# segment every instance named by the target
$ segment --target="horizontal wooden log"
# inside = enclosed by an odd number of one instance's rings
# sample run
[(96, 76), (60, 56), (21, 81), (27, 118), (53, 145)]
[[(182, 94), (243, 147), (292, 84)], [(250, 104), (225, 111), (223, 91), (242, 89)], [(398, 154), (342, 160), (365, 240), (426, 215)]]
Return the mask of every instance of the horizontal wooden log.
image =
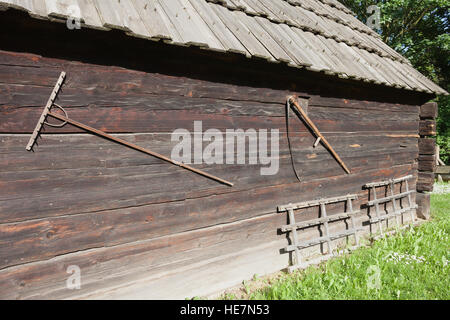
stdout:
[[(162, 164), (158, 159), (130, 150), (112, 142), (90, 135), (49, 135), (43, 134), (39, 140), (34, 153), (27, 152), (23, 145), (27, 143), (28, 135), (0, 135), (0, 172), (17, 171), (70, 169), (85, 168), (116, 168), (120, 167)], [(329, 141), (342, 156), (348, 158), (356, 157), (360, 158), (364, 156), (371, 157), (377, 154), (387, 154), (391, 153), (397, 157), (399, 152), (418, 153), (417, 139), (413, 137), (374, 133), (374, 135), (350, 135), (344, 134), (327, 135)], [(291, 138), (291, 143), (294, 159), (299, 162), (324, 161), (330, 159), (329, 153), (320, 143), (315, 149), (313, 146), (315, 139), (310, 133), (292, 133)], [(171, 141), (171, 136), (163, 134), (141, 134), (137, 135), (118, 135), (122, 138), (170, 157), (173, 148), (179, 141)], [(290, 158), (286, 135), (280, 132), (279, 139), (279, 158)], [(225, 146), (223, 152), (235, 158), (236, 146), (233, 153), (227, 152)], [(225, 139), (223, 145), (230, 145), (234, 141)], [(246, 164), (250, 163), (247, 159), (250, 155), (247, 144)], [(268, 139), (269, 152), (273, 139)], [(210, 142), (203, 142), (204, 149)], [(222, 158), (226, 155), (222, 153), (217, 154)]]
[[(326, 188), (323, 187), (324, 180), (319, 180), (275, 186), (255, 188), (251, 190), (191, 199), (169, 204), (165, 203), (142, 206), (137, 206), (114, 210), (98, 211), (94, 213), (35, 220), (27, 222), (0, 224), (0, 268), (22, 263), (47, 259), (62, 254), (104, 246), (111, 246), (144, 239), (148, 239), (209, 226), (233, 222), (257, 216), (262, 214), (276, 212), (277, 205), (297, 201), (303, 201), (354, 192), (367, 182), (394, 177), (400, 177), (414, 172), (413, 166), (407, 165), (386, 169), (368, 171), (363, 173), (326, 179)], [(239, 203), (239, 205), (230, 210), (230, 203)]]
[(421, 120), (419, 123), (419, 134), (422, 136), (433, 136), (437, 134), (436, 127), (436, 121), (434, 120)]
[(438, 115), (438, 104), (435, 102), (429, 102), (420, 106), (420, 118), (423, 119), (436, 119)]
[(418, 163), (419, 167), (418, 166), (419, 171), (431, 172), (435, 172), (436, 168), (436, 163), (435, 156), (433, 155), (419, 155)]
[[(171, 201), (178, 201), (201, 196), (246, 190), (250, 188), (288, 183), (292, 183), (296, 181), (288, 161), (284, 161), (278, 176), (271, 179), (260, 175), (259, 169), (241, 165), (241, 169), (224, 167), (223, 171), (211, 171), (234, 179), (236, 186), (233, 190), (223, 190), (204, 181), (197, 179), (191, 182), (191, 178), (183, 172), (172, 174), (168, 180), (166, 175), (162, 174), (158, 177), (153, 177), (147, 174), (148, 170), (144, 171), (138, 167), (134, 170), (135, 174), (123, 177), (115, 176), (110, 177), (97, 174), (93, 176), (78, 170), (79, 177), (60, 179), (56, 182), (49, 179), (41, 179), (36, 183), (30, 184), (29, 180), (22, 180), (14, 184), (19, 192), (9, 194), (9, 200), (0, 202), (2, 222), (21, 221), (29, 219), (89, 212)], [(302, 176), (305, 181), (343, 175), (333, 160), (311, 164), (307, 167), (303, 166), (304, 172)], [(368, 164), (364, 162), (357, 166), (350, 160), (349, 164), (354, 168), (353, 172), (358, 173), (377, 168), (377, 164), (388, 167), (408, 162), (399, 158), (393, 161), (389, 159), (393, 155), (387, 155), (385, 159), (381, 158), (374, 158), (375, 162)], [(237, 178), (243, 172), (249, 173), (254, 172), (251, 177)], [(170, 193), (158, 187), (163, 182), (168, 189), (173, 189)], [(230, 169), (236, 172), (233, 176)], [(42, 172), (45, 176), (49, 173)], [(186, 185), (189, 191), (185, 191)], [(408, 156), (413, 159), (414, 155)], [(407, 154), (402, 154), (408, 158)]]
[(432, 172), (419, 172), (418, 177), (420, 182), (425, 182), (434, 183), (434, 173)]
[(438, 174), (450, 174), (450, 166), (438, 166), (437, 165), (435, 173), (436, 172)]
[(436, 151), (436, 143), (435, 139), (431, 138), (420, 138), (419, 141), (419, 154), (422, 155), (434, 155)]
[[(295, 94), (295, 89), (289, 92), (285, 90), (275, 90), (263, 85), (259, 88), (246, 84), (235, 85), (229, 84), (229, 80), (225, 81), (209, 81), (183, 77), (175, 77), (168, 74), (133, 71), (118, 67), (94, 65), (44, 57), (25, 53), (21, 54), (4, 51), (0, 51), (0, 60), (4, 62), (0, 68), (0, 78), (5, 79), (1, 83), (34, 86), (53, 86), (55, 77), (57, 78), (62, 69), (69, 75), (64, 89), (89, 89), (93, 94), (106, 91), (119, 93), (123, 95), (144, 93), (203, 98), (211, 98), (227, 100), (254, 101), (277, 103), (284, 103), (287, 95)], [(388, 103), (376, 101), (366, 101), (347, 99), (322, 97), (319, 95), (308, 93), (311, 98), (309, 104), (315, 106), (372, 109), (384, 111), (394, 111), (404, 113), (413, 113), (417, 115), (419, 107), (414, 105)], [(272, 84), (277, 83), (271, 80)], [(76, 90), (71, 92), (76, 94)], [(223, 82), (219, 84), (215, 82)], [(80, 96), (84, 93), (80, 92)]]
[(434, 182), (434, 173), (432, 172), (419, 172), (418, 176), (417, 189), (419, 191), (431, 191), (433, 190)]
[(434, 185), (429, 183), (430, 182), (418, 182), (416, 188), (418, 192), (432, 192), (434, 188)]
[[(237, 116), (199, 112), (195, 110), (149, 110), (145, 108), (105, 108), (68, 108), (69, 118), (108, 133), (123, 133), (172, 132), (178, 129), (193, 131), (194, 121), (202, 121), (203, 129), (218, 129), (224, 131), (228, 129), (277, 129), (282, 132), (287, 130), (282, 108), (279, 109), (280, 113), (278, 117), (254, 116)], [(391, 132), (406, 131), (412, 134), (417, 132), (418, 121), (386, 120), (345, 120), (313, 119), (316, 125), (324, 134), (328, 132), (372, 132), (376, 131)], [(16, 108), (0, 107), (0, 133), (28, 133), (32, 132), (42, 112), (42, 108)], [(45, 127), (45, 133), (79, 133), (83, 131), (70, 125), (60, 128)], [(297, 119), (292, 119), (292, 127), (299, 131), (308, 132), (307, 127)]]
[[(206, 114), (210, 113), (236, 116), (243, 115), (257, 115), (281, 117), (285, 117), (285, 101), (279, 101), (275, 103), (265, 103), (241, 100), (229, 100), (205, 98), (184, 97), (171, 95), (162, 95), (114, 92), (103, 89), (94, 90), (88, 89), (77, 89), (65, 88), (58, 96), (58, 103), (69, 110), (74, 107), (95, 109), (100, 108), (123, 108), (127, 110), (132, 107), (136, 110), (190, 110)], [(401, 112), (394, 107), (381, 110), (375, 109), (376, 103), (372, 102), (353, 100), (341, 106), (334, 99), (328, 98), (311, 98), (310, 100), (315, 104), (311, 105), (311, 114), (307, 111), (312, 119), (349, 120), (386, 120), (419, 121), (417, 112)], [(10, 112), (17, 108), (30, 107), (42, 108), (48, 98), (51, 88), (39, 86), (17, 85), (0, 84), (0, 103)]]
[[(53, 259), (18, 266), (0, 270), (0, 299), (70, 298), (86, 296), (95, 292), (99, 293), (135, 282), (141, 282), (145, 279), (160, 278), (172, 273), (179, 274), (190, 274), (189, 270), (194, 270), (203, 263), (210, 265), (209, 259), (220, 260), (241, 250), (248, 250), (264, 243), (277, 242), (271, 249), (273, 259), (281, 257), (285, 257), (284, 267), (288, 265), (288, 255), (280, 254), (280, 250), (287, 244), (286, 235), (278, 233), (278, 229), (281, 225), (286, 223), (286, 214), (277, 213), (265, 215), (234, 223), (221, 225), (160, 238), (110, 247), (105, 247), (63, 255)], [(82, 276), (81, 290), (69, 290), (66, 286), (66, 281), (69, 276), (66, 269), (72, 265), (79, 265)], [(320, 230), (311, 228), (306, 231), (300, 233), (300, 240), (305, 240), (320, 236)], [(347, 229), (347, 224), (340, 222), (329, 224), (330, 232), (334, 233)], [(368, 216), (364, 214), (356, 217), (357, 226), (367, 225)], [(305, 212), (301, 211), (296, 214), (296, 219), (303, 220)], [(152, 289), (162, 295), (163, 289), (157, 286)], [(308, 213), (308, 218), (319, 216), (317, 211), (312, 215)], [(333, 207), (330, 212), (343, 209)]]
[[(26, 219), (63, 214), (77, 213), (141, 204), (183, 200), (187, 197), (192, 197), (251, 189), (255, 187), (292, 183), (296, 181), (292, 170), (290, 157), (285, 141), (280, 147), (280, 171), (274, 176), (261, 176), (261, 165), (234, 165), (195, 165), (214, 174), (226, 177), (236, 182), (235, 188), (228, 190), (199, 177), (194, 177), (189, 173), (149, 157), (126, 149), (111, 142), (88, 136), (72, 136), (66, 141), (63, 136), (48, 136), (47, 145), (41, 144), (35, 153), (28, 153), (22, 146), (27, 140), (26, 136), (20, 137), (2, 137), (3, 147), (0, 161), (2, 170), (9, 170), (0, 174), (5, 187), (0, 199), (7, 200), (1, 203), (1, 220)], [(417, 157), (416, 138), (369, 137), (347, 136), (337, 136), (330, 139), (355, 173), (363, 172), (374, 168), (387, 167), (413, 162)], [(312, 148), (314, 137), (305, 136), (298, 139), (293, 139), (293, 143), (298, 143), (294, 149), (294, 158), (306, 181), (320, 178), (343, 175), (343, 172), (323, 147)], [(161, 136), (137, 135), (131, 141), (159, 152), (170, 155), (170, 151)], [(361, 145), (349, 145), (356, 141)], [(147, 142), (154, 136), (155, 141)], [(72, 198), (77, 195), (76, 201)]]

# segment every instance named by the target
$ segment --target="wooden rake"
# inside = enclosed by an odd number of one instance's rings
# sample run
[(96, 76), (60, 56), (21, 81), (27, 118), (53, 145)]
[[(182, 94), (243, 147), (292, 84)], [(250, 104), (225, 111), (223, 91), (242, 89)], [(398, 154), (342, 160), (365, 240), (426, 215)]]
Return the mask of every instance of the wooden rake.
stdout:
[[(66, 73), (62, 72), (41, 115), (25, 150), (31, 151), (36, 143), (37, 139), (39, 136), (44, 125), (47, 125), (55, 127), (62, 127), (68, 123), (85, 131), (115, 142), (130, 148), (152, 156), (200, 175), (229, 186), (233, 186), (233, 183), (220, 178), (203, 171), (173, 160), (165, 156), (119, 138), (115, 137), (97, 129), (93, 128), (71, 119), (67, 115), (66, 111), (60, 106), (54, 103), (66, 77)], [(49, 116), (64, 122), (56, 125), (46, 122), (47, 116)], [(51, 112), (52, 107), (56, 107), (64, 112), (65, 116)]]

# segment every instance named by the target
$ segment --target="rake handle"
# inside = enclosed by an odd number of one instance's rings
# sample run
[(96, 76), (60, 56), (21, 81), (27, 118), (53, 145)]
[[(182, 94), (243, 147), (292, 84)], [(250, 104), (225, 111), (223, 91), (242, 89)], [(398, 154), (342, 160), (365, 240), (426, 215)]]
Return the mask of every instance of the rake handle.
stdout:
[(292, 104), (295, 108), (301, 115), (306, 122), (310, 127), (325, 146), (330, 152), (336, 160), (348, 174), (352, 173), (350, 171), (343, 161), (335, 151), (326, 139), (312, 121), (307, 115), (298, 103), (293, 97), (289, 97), (288, 102)]
[(124, 140), (113, 136), (102, 131), (83, 124), (74, 120), (70, 119), (66, 117), (52, 112), (48, 112), (48, 116), (50, 116), (59, 120), (64, 121), (71, 124), (76, 127), (95, 134), (123, 145), (133, 149), (155, 157), (167, 162), (208, 178), (229, 186), (233, 186), (233, 183), (222, 179), (207, 173), (203, 171), (173, 160), (165, 156), (147, 149), (141, 147), (137, 145)]

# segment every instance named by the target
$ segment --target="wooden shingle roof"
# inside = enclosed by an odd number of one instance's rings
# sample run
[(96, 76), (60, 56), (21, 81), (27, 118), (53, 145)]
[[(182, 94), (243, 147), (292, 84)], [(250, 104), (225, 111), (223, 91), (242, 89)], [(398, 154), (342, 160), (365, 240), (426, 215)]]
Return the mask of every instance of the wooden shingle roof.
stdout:
[(86, 27), (105, 30), (114, 29), (122, 30), (131, 36), (163, 41), (169, 44), (185, 46), (195, 46), (214, 51), (239, 53), (248, 57), (258, 57), (274, 63), (283, 63), (296, 68), (302, 68), (343, 78), (347, 78), (415, 91), (439, 94), (448, 94), (412, 67), (408, 60), (384, 43), (376, 33), (353, 16), (352, 12), (335, 0), (0, 0), (0, 9), (6, 10), (11, 7), (27, 11), (32, 17), (60, 21), (80, 13), (82, 27)]

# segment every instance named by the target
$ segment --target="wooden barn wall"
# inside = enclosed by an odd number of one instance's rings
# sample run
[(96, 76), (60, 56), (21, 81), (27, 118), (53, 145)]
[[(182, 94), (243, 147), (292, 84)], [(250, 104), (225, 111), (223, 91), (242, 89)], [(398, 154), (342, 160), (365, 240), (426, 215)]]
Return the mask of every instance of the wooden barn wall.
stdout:
[[(219, 68), (215, 59), (193, 61), (200, 67), (184, 66), (185, 60), (173, 66), (177, 54), (169, 51), (166, 59), (159, 55), (164, 45), (150, 44), (156, 52), (147, 64), (133, 51), (134, 65), (121, 66), (113, 60), (102, 63), (99, 54), (105, 55), (108, 49), (90, 43), (90, 50), (77, 52), (86, 38), (76, 36), (61, 49), (50, 52), (54, 43), (48, 40), (39, 46), (32, 35), (22, 35), (31, 42), (30, 49), (24, 48), (26, 41), (17, 42), (3, 34), (0, 55), (0, 298), (57, 298), (78, 297), (145, 277), (156, 278), (191, 267), (189, 274), (201, 274), (201, 261), (219, 264), (214, 270), (221, 272), (219, 259), (266, 244), (275, 243), (268, 254), (286, 257), (279, 250), (287, 240), (276, 229), (287, 220), (284, 215), (275, 213), (278, 204), (356, 193), (360, 196), (355, 206), (361, 207), (368, 199), (367, 191), (362, 188), (365, 183), (412, 174), (417, 176), (419, 107), (427, 97), (404, 93), (400, 95), (379, 88), (355, 89), (355, 83), (330, 83), (290, 71), (286, 74), (284, 69), (260, 70), (243, 65), (229, 68), (225, 57)], [(203, 129), (278, 129), (280, 146), (279, 171), (275, 176), (261, 176), (259, 165), (193, 165), (236, 184), (231, 188), (69, 126), (59, 129), (47, 127), (34, 152), (26, 152), (25, 146), (55, 82), (63, 69), (68, 75), (57, 102), (66, 108), (71, 118), (169, 156), (175, 143), (171, 141), (171, 131), (182, 128), (193, 131), (193, 121), (202, 120)], [(308, 114), (352, 171), (348, 176), (323, 147), (313, 148), (314, 138), (301, 121), (291, 116), (293, 154), (303, 180), (298, 183), (293, 172), (287, 143), (284, 104), (289, 94), (310, 96)], [(82, 289), (73, 291), (65, 288), (68, 265), (78, 265), (82, 271)], [(299, 215), (299, 220), (318, 216), (316, 210), (308, 210)], [(343, 209), (338, 206), (331, 206), (330, 214)], [(364, 223), (368, 218), (366, 209), (359, 222)], [(89, 39), (97, 40), (95, 32)], [(248, 252), (238, 257), (252, 256)], [(19, 23), (17, 33), (23, 32)], [(43, 23), (44, 28), (54, 28)]]

